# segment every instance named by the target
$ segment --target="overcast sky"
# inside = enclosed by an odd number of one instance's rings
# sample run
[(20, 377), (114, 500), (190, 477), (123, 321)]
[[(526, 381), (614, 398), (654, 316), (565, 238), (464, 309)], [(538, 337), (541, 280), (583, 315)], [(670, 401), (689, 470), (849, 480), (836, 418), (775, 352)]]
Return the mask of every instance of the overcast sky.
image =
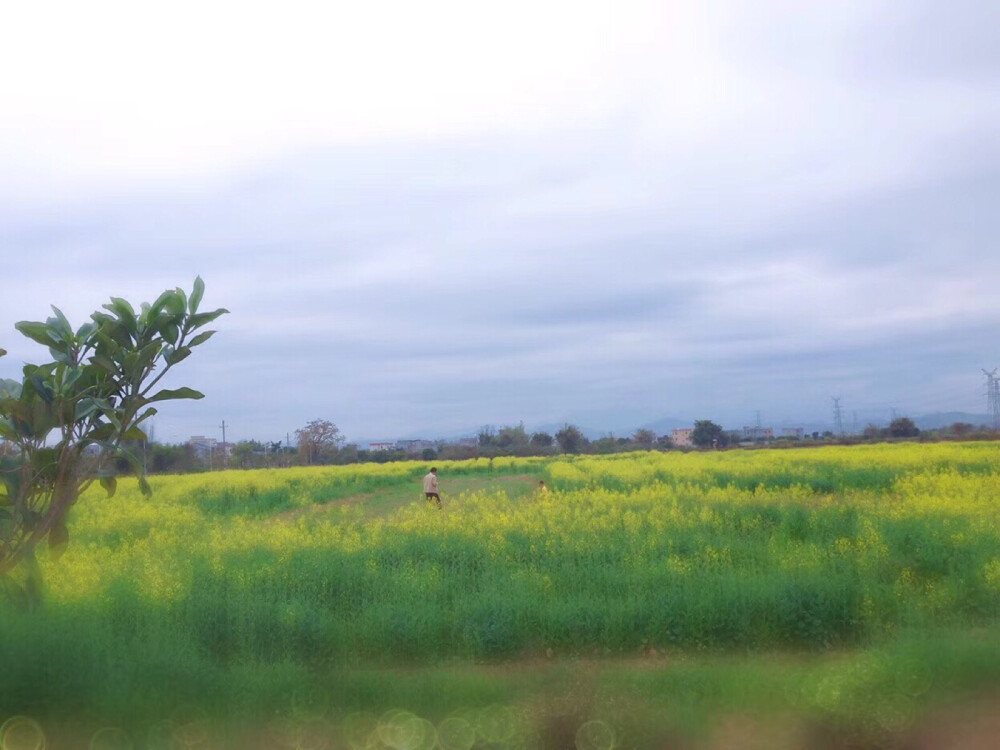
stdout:
[(832, 421), (833, 397), (840, 397), (846, 422), (954, 410), (986, 412), (984, 368), (1000, 367), (1000, 4), (975, 0), (848, 0), (838, 3), (590, 0), (292, 2), (175, 2), (158, 5), (99, 1), (11, 4), (0, 16), (0, 244), (4, 281), (0, 304), (0, 377), (47, 353), (14, 331), (17, 320), (46, 318), (53, 303), (78, 324), (114, 294), (138, 303), (203, 276), (207, 305), (228, 307), (216, 337), (178, 368), (174, 381), (206, 392), (203, 402), (167, 404), (155, 420), (156, 439), (176, 443), (196, 434), (233, 439), (279, 439), (315, 418), (331, 419), (350, 440), (461, 434), (483, 425), (576, 423), (621, 434), (661, 417), (742, 424)]

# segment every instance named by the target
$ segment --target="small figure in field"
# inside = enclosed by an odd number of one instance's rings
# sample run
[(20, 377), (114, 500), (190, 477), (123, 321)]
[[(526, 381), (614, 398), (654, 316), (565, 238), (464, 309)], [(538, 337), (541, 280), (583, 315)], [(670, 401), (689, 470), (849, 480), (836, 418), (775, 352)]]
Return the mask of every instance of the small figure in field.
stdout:
[(434, 502), (437, 508), (441, 509), (441, 501), (438, 492), (438, 486), (437, 469), (433, 466), (429, 472), (423, 479), (423, 488), (427, 502)]
[(540, 495), (548, 495), (549, 490), (544, 480), (539, 480), (537, 491)]

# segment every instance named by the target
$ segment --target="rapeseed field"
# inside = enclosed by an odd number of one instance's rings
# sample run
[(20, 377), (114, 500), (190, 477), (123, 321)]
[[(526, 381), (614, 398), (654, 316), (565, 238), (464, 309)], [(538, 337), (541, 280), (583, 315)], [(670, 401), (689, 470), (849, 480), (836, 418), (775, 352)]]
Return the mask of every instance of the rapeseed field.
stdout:
[[(112, 499), (94, 487), (74, 509), (69, 550), (59, 560), (41, 558), (46, 589), (43, 607), (31, 612), (0, 604), (0, 718), (3, 749), (83, 735), (108, 747), (225, 747), (252, 744), (271, 731), (271, 746), (328, 747), (641, 747), (663, 741), (666, 719), (674, 731), (707, 732), (713, 715), (753, 710), (758, 730), (788, 713), (825, 726), (845, 724), (878, 733), (903, 731), (935, 700), (1000, 686), (1000, 447), (994, 442), (775, 450), (516, 458), (437, 463), (446, 502), (441, 512), (423, 503), (419, 480), (429, 465), (417, 462), (154, 477), (152, 500), (124, 481)], [(537, 479), (544, 479), (552, 491), (536, 493)]]

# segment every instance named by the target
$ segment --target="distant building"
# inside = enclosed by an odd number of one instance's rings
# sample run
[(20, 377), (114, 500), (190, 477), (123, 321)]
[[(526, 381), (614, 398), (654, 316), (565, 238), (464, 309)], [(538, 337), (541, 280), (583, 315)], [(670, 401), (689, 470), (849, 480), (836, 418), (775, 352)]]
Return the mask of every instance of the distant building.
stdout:
[(416, 439), (412, 440), (401, 440), (396, 442), (396, 449), (401, 450), (409, 454), (419, 453), (428, 448), (435, 448), (436, 444), (432, 441), (423, 439)]
[(374, 442), (369, 444), (369, 451), (389, 451), (396, 450), (397, 446), (395, 442), (391, 441), (392, 442)]
[(804, 438), (804, 429), (800, 427), (796, 427), (794, 428), (782, 428), (781, 433), (781, 437), (786, 438), (801, 440)]
[(196, 457), (207, 460), (214, 454), (218, 442), (216, 439), (203, 436), (191, 436), (187, 442), (193, 449)]
[(751, 441), (770, 440), (774, 440), (774, 433), (772, 427), (748, 426), (744, 426), (742, 432), (742, 439)]
[(677, 429), (673, 429), (670, 436), (672, 444), (677, 447), (693, 447), (691, 436), (693, 432), (693, 428), (679, 428)]

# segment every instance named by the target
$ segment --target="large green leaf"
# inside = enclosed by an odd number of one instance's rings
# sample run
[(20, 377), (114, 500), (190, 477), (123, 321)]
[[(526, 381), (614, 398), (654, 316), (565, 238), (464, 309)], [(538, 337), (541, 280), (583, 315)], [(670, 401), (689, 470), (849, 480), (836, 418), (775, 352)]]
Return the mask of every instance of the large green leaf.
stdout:
[(79, 341), (84, 342), (93, 334), (97, 327), (95, 323), (89, 320), (80, 326), (76, 333), (76, 337)]
[(213, 336), (218, 331), (214, 330), (210, 330), (197, 334), (187, 345), (189, 348), (197, 346), (203, 343)]
[(171, 321), (162, 327), (162, 333), (163, 337), (171, 346), (176, 345), (180, 335), (180, 328), (175, 322)]
[(106, 303), (103, 307), (116, 315), (119, 322), (126, 327), (129, 333), (135, 334), (137, 326), (137, 319), (133, 306), (126, 300), (119, 297), (112, 297), (110, 303)]
[(193, 330), (213, 321), (222, 315), (229, 312), (226, 308), (221, 308), (214, 311), (206, 313), (200, 313), (192, 315), (188, 318), (187, 330)]
[(73, 365), (74, 361), (72, 355), (66, 350), (62, 350), (55, 347), (50, 347), (49, 350), (50, 354), (55, 362), (66, 365)]
[(130, 329), (116, 319), (109, 316), (105, 316), (107, 317), (99, 322), (99, 327), (95, 335), (98, 346), (106, 348), (111, 352), (115, 352), (124, 347), (131, 347), (132, 343), (132, 335)]
[(136, 441), (141, 441), (145, 442), (148, 441), (148, 436), (142, 429), (137, 426), (134, 426), (127, 430), (122, 437), (123, 440)]
[(56, 315), (48, 319), (48, 323), (53, 330), (54, 334), (58, 335), (61, 340), (69, 342), (73, 339), (73, 333), (71, 325), (66, 317), (60, 309), (53, 305), (50, 307)]
[(186, 296), (183, 291), (178, 288), (172, 291), (164, 293), (161, 297), (165, 297), (163, 309), (176, 318), (182, 318), (186, 311)]
[(28, 379), (35, 393), (47, 403), (51, 404), (54, 397), (53, 390), (50, 384), (43, 379), (39, 374), (32, 374)]
[(146, 322), (151, 323), (166, 308), (167, 302), (174, 294), (174, 290), (164, 290), (146, 311), (144, 310), (148, 317)]
[(90, 362), (104, 370), (108, 373), (114, 375), (120, 374), (118, 365), (107, 356), (102, 354), (94, 354), (89, 359)]
[(146, 345), (138, 352), (137, 359), (137, 365), (143, 368), (150, 368), (164, 346), (160, 340), (155, 340)]
[(144, 403), (150, 403), (160, 401), (178, 399), (200, 399), (204, 397), (203, 393), (187, 387), (183, 387), (178, 389), (164, 389), (150, 397), (145, 399)]
[(188, 309), (191, 314), (197, 313), (197, 310), (203, 297), (205, 287), (203, 281), (200, 276), (197, 276), (194, 282), (194, 286), (191, 294), (188, 300)]
[(15, 324), (15, 328), (25, 336), (42, 345), (49, 347), (59, 342), (52, 337), (50, 327), (45, 323), (30, 321), (21, 321)]
[(93, 428), (86, 436), (87, 440), (94, 443), (101, 444), (111, 438), (115, 433), (115, 428), (114, 424), (104, 423)]
[(88, 398), (83, 398), (77, 401), (74, 417), (74, 421), (79, 422), (87, 419), (94, 414), (102, 411), (102, 407), (98, 400), (89, 396)]
[(153, 416), (157, 413), (157, 409), (154, 407), (149, 407), (134, 419), (134, 424), (137, 425)]
[(191, 348), (184, 346), (167, 352), (164, 356), (164, 359), (168, 365), (174, 365), (186, 359), (191, 353)]
[(101, 476), (99, 479), (101, 485), (107, 493), (107, 497), (112, 497), (116, 493), (117, 485), (117, 479), (113, 476)]

